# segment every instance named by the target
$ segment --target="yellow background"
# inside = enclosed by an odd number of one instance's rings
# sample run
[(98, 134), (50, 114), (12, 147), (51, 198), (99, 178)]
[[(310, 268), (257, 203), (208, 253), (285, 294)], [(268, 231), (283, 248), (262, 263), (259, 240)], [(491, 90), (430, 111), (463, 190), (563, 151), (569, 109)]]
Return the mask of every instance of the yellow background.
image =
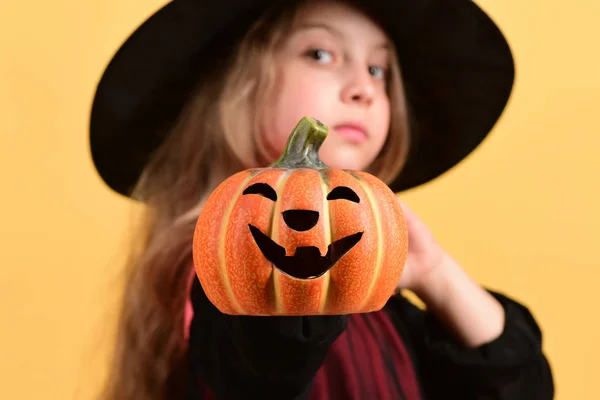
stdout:
[[(111, 55), (134, 27), (164, 2), (156, 0), (110, 0), (96, 1), (57, 0), (30, 2), (3, 2), (0, 15), (0, 182), (2, 189), (0, 213), (0, 377), (0, 399), (90, 399), (104, 373), (105, 351), (110, 343), (119, 268), (128, 232), (132, 204), (108, 191), (92, 169), (86, 141), (89, 108), (94, 87)], [(507, 110), (493, 134), (474, 155), (443, 178), (403, 196), (448, 249), (479, 282), (520, 299), (533, 310), (545, 333), (545, 346), (556, 377), (558, 400), (599, 399), (600, 315), (598, 304), (600, 276), (600, 154), (600, 55), (598, 51), (600, 4), (597, 0), (560, 1), (478, 1), (494, 17), (508, 37), (515, 54), (518, 72), (514, 94)]]

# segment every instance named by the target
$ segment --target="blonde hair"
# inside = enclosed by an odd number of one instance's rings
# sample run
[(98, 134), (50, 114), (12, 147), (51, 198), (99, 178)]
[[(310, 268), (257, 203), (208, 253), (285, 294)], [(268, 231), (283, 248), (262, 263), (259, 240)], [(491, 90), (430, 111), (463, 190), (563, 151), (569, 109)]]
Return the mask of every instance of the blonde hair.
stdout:
[[(120, 310), (115, 348), (102, 398), (108, 400), (151, 400), (184, 398), (187, 381), (187, 361), (184, 334), (184, 312), (188, 294), (186, 290), (192, 267), (191, 257), (193, 232), (196, 220), (207, 197), (223, 180), (240, 170), (258, 166), (257, 156), (261, 151), (256, 136), (251, 134), (259, 125), (256, 116), (260, 101), (271, 88), (275, 76), (270, 61), (274, 48), (288, 30), (294, 15), (294, 9), (266, 12), (238, 42), (233, 57), (224, 68), (204, 73), (202, 80), (165, 141), (155, 153), (138, 182), (134, 196), (145, 199), (146, 209), (138, 245), (133, 247), (127, 267), (123, 302)], [(391, 107), (391, 128), (384, 148), (368, 171), (387, 182), (397, 175), (403, 165), (408, 146), (408, 130), (405, 103), (398, 61), (394, 57), (389, 84)]]

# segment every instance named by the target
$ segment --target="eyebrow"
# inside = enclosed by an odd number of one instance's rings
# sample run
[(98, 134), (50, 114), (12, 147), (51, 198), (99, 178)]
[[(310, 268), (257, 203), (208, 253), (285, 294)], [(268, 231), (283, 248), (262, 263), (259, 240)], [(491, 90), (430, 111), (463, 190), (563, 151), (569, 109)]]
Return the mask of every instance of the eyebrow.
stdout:
[[(341, 39), (343, 36), (342, 32), (335, 28), (331, 26), (324, 23), (316, 22), (309, 22), (303, 23), (298, 25), (293, 31), (294, 33), (300, 31), (314, 29), (323, 29), (328, 31), (335, 36)], [(377, 48), (381, 48), (389, 50), (392, 48), (388, 40), (376, 46)]]
[(294, 30), (296, 32), (305, 30), (316, 29), (324, 29), (328, 31), (333, 34), (333, 35), (341, 38), (343, 36), (341, 32), (335, 28), (328, 25), (324, 23), (314, 22), (311, 22), (307, 23), (303, 23), (298, 25)]

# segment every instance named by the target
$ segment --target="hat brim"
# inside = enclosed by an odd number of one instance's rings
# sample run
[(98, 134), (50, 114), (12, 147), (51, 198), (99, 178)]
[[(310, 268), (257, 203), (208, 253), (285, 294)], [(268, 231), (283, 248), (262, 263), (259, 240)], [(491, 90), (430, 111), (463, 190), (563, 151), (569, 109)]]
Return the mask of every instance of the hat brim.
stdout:
[[(389, 186), (397, 192), (409, 189), (433, 180), (453, 167), (470, 154), (485, 138), (499, 119), (508, 101), (514, 81), (514, 63), (508, 43), (499, 29), (486, 13), (470, 0), (369, 0), (363, 4), (378, 20), (397, 46), (411, 118), (411, 145), (407, 162), (400, 175)], [(230, 33), (226, 27), (234, 26), (241, 31), (268, 4), (267, 0), (230, 0), (208, 1), (176, 0), (165, 5), (137, 28), (114, 55), (98, 84), (91, 111), (89, 139), (92, 159), (99, 174), (109, 187), (118, 193), (129, 196), (151, 154), (162, 142), (197, 82), (199, 67), (206, 63), (206, 52), (221, 34)]]

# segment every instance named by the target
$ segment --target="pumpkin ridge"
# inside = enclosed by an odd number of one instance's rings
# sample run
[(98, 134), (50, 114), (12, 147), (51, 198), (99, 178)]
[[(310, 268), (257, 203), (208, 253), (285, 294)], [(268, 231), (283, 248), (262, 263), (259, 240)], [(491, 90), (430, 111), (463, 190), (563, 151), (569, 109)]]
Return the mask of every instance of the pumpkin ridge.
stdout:
[(221, 229), (219, 233), (218, 244), (218, 249), (219, 271), (221, 275), (224, 286), (229, 298), (229, 300), (233, 308), (240, 314), (245, 314), (245, 312), (238, 302), (233, 292), (227, 271), (225, 251), (226, 245), (226, 238), (229, 225), (231, 223), (230, 218), (238, 198), (239, 198), (245, 187), (253, 177), (261, 172), (250, 172), (238, 189), (235, 196), (233, 198), (234, 200), (228, 205), (221, 221), (227, 221), (221, 225)]
[[(279, 281), (281, 278), (281, 272), (276, 268), (272, 268), (271, 279), (272, 293), (272, 302), (275, 313), (280, 313), (282, 306), (280, 299), (280, 293), (281, 291)], [(274, 241), (278, 244), (279, 229), (277, 216), (281, 209), (281, 201), (279, 198), (274, 205), (271, 214), (271, 218), (268, 232), (266, 234)], [(276, 191), (278, 194), (282, 193), (282, 190), (289, 177), (293, 172), (293, 170), (289, 169), (284, 171), (277, 181), (276, 187)]]
[[(333, 239), (333, 226), (331, 222), (331, 215), (328, 204), (327, 194), (331, 185), (324, 171), (319, 171), (319, 177), (320, 177), (323, 195), (323, 217), (323, 222), (325, 238), (325, 243), (329, 246)], [(329, 304), (330, 291), (329, 288), (331, 281), (331, 274), (328, 270), (322, 278), (322, 289), (319, 310), (323, 314), (326, 310), (326, 308)]]
[(371, 299), (373, 290), (379, 278), (381, 270), (383, 258), (383, 249), (384, 241), (379, 204), (375, 199), (373, 193), (368, 185), (363, 182), (359, 175), (352, 171), (346, 171), (355, 178), (364, 190), (370, 205), (373, 211), (376, 228), (375, 231), (377, 235), (377, 257), (372, 279), (368, 290), (364, 298), (361, 308), (368, 304)]

